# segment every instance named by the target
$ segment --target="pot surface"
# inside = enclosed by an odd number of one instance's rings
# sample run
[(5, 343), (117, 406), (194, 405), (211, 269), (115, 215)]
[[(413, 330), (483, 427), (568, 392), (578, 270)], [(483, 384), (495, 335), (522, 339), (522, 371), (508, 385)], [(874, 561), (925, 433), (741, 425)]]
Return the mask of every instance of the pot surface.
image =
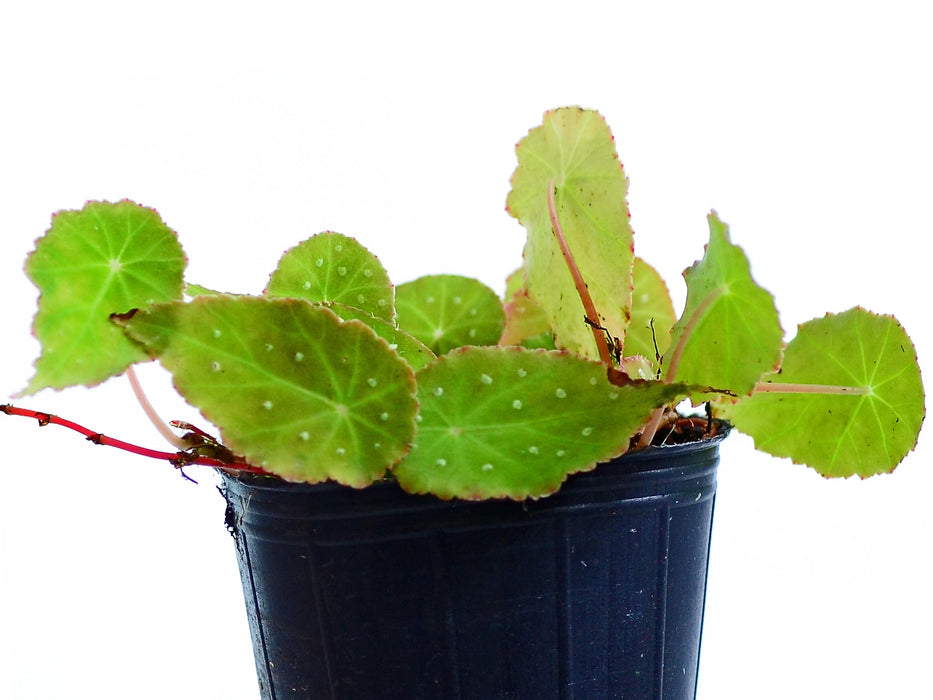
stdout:
[(704, 442), (657, 448), (626, 455), (586, 473), (574, 474), (557, 494), (537, 501), (445, 502), (432, 497), (410, 496), (390, 480), (359, 491), (333, 484), (303, 485), (265, 478), (224, 476), (229, 526), (235, 538), (263, 698), (365, 699), (394, 697), (435, 699), (692, 698), (695, 693), (720, 437)]

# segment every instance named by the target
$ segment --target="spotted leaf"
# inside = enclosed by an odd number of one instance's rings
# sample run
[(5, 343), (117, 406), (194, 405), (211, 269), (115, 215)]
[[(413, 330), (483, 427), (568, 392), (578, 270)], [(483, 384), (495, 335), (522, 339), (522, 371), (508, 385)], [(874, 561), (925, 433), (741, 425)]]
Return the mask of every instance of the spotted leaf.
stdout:
[(645, 381), (620, 388), (609, 383), (604, 365), (558, 351), (532, 350), (514, 346), (459, 348), (442, 357), (417, 373), (421, 409), (414, 448), (394, 471), (404, 489), (416, 493), (431, 493), (443, 498), (539, 498), (557, 490), (568, 474), (588, 469), (623, 452), (654, 407), (684, 396), (683, 387)]
[(466, 345), (490, 345), (498, 342), (504, 328), (504, 314), (502, 302), (493, 290), (475, 279), (456, 275), (429, 275), (398, 286), (396, 293), (397, 319), (399, 327), (421, 341), (437, 354), (443, 354), (453, 348)]
[(318, 302), (337, 302), (362, 309), (375, 316), (390, 322), (394, 320), (393, 288), (387, 273), (379, 260), (355, 239), (333, 232), (324, 232), (306, 240), (284, 254), (271, 276), (265, 294), (272, 297), (296, 297)]
[(359, 308), (336, 303), (328, 303), (324, 305), (344, 320), (354, 319), (363, 322), (373, 330), (388, 343), (390, 348), (394, 350), (415, 370), (421, 369), (437, 356), (423, 343), (399, 328), (383, 319), (375, 317)]
[(328, 308), (298, 299), (270, 299), (251, 297), (204, 296), (187, 303), (161, 304), (136, 314), (123, 323), (131, 336), (146, 346), (173, 375), (177, 390), (221, 430), (224, 444), (250, 462), (292, 481), (318, 482), (329, 479), (359, 488), (380, 477), (408, 451), (413, 432), (416, 409), (414, 375), (408, 364), (366, 325), (358, 321), (342, 321)]

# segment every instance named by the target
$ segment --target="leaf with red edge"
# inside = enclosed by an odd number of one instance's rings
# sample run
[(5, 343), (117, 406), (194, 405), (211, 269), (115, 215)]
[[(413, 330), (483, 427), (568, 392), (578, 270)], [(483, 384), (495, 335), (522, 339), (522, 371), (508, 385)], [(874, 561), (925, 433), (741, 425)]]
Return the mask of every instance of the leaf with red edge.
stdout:
[(149, 349), (172, 374), (178, 391), (220, 429), (225, 445), (251, 463), (288, 480), (314, 482), (330, 479), (361, 488), (379, 478), (408, 451), (414, 429), (416, 409), (414, 375), (409, 365), (366, 325), (356, 320), (342, 321), (327, 308), (304, 300), (219, 296), (201, 296), (189, 303), (159, 304), (122, 321), (130, 335)]
[(598, 317), (589, 320), (605, 328), (615, 338), (624, 341), (631, 313), (633, 238), (626, 199), (627, 183), (610, 130), (599, 112), (577, 108), (562, 108), (545, 113), (542, 125), (531, 130), (516, 148), (519, 164), (512, 177), (507, 209), (526, 228), (527, 240), (524, 251), (525, 288), (530, 298), (543, 308), (558, 347), (595, 359), (600, 357), (591, 329), (584, 320), (586, 313), (555, 233), (548, 201), (553, 189), (555, 214), (570, 252), (591, 297)]
[(631, 439), (655, 407), (685, 397), (685, 387), (657, 382), (641, 382), (621, 387), (609, 383), (604, 365), (558, 351), (533, 350), (514, 346), (461, 348), (448, 353), (417, 373), (421, 408), (414, 448), (394, 471), (402, 487), (413, 493), (431, 493), (445, 499), (538, 498), (556, 491), (569, 473), (587, 470), (625, 451)]

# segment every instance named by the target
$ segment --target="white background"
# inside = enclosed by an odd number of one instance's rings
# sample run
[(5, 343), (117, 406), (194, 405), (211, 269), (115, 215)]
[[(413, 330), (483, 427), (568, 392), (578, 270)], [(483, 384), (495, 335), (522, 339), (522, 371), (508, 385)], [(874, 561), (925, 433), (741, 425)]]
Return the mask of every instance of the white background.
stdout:
[[(259, 292), (282, 250), (326, 228), (357, 237), (380, 257), (397, 283), (431, 272), (473, 273), (498, 290), (520, 258), (523, 231), (503, 210), (517, 142), (547, 109), (571, 103), (598, 108), (610, 123), (631, 183), (629, 198), (638, 252), (662, 271), (679, 303), (684, 296), (680, 272), (702, 254), (708, 209), (716, 209), (749, 255), (756, 279), (774, 293), (789, 337), (799, 322), (857, 304), (901, 318), (928, 369), (933, 351), (929, 299), (933, 126), (931, 17), (922, 2), (779, 2), (637, 3), (254, 3), (154, 2), (8, 3), (0, 18), (0, 307), (3, 329), (0, 399), (24, 387), (39, 348), (29, 334), (36, 292), (22, 273), (22, 261), (57, 209), (79, 208), (86, 200), (129, 198), (157, 208), (186, 246), (190, 280), (225, 290)], [(223, 527), (223, 505), (209, 470), (190, 470), (201, 485), (185, 483), (169, 466), (90, 445), (66, 430), (0, 416), (0, 583), (0, 695), (6, 698), (256, 698), (255, 674), (232, 542)], [(723, 447), (698, 698), (914, 698), (928, 693), (933, 621), (933, 475), (928, 438), (890, 477), (831, 482), (802, 467), (755, 453), (748, 438), (734, 437)], [(120, 377), (92, 390), (48, 391), (18, 403), (71, 418), (101, 431), (156, 447), (160, 445)], [(146, 365), (140, 374), (163, 416), (196, 420), (156, 365)]]

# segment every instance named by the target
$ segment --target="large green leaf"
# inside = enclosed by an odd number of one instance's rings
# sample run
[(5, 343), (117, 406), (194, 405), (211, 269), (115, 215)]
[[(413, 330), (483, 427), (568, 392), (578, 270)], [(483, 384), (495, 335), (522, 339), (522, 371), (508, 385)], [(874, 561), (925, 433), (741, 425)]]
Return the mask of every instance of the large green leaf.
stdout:
[(399, 327), (422, 342), (437, 354), (442, 354), (453, 348), (465, 345), (486, 345), (498, 343), (504, 326), (504, 314), (502, 302), (493, 290), (475, 279), (458, 275), (441, 274), (425, 276), (398, 286), (396, 293), (397, 319)]
[(446, 354), (417, 374), (421, 407), (415, 444), (410, 454), (399, 464), (394, 473), (405, 490), (416, 493), (432, 493), (442, 498), (539, 498), (557, 490), (568, 474), (588, 469), (623, 452), (653, 408), (684, 396), (684, 388), (647, 381), (618, 388), (607, 381), (606, 366), (559, 351), (530, 350), (514, 347), (466, 347)]
[(362, 309), (376, 317), (392, 322), (395, 311), (392, 286), (387, 273), (379, 260), (355, 239), (333, 232), (325, 232), (311, 237), (285, 253), (272, 274), (266, 290), (268, 297), (293, 297), (322, 302), (337, 302)]
[(709, 216), (710, 238), (704, 257), (684, 273), (687, 285), (687, 297), (684, 313), (673, 328), (669, 354), (664, 358), (667, 379), (708, 386), (730, 391), (740, 396), (750, 393), (763, 373), (773, 370), (779, 364), (783, 334), (772, 296), (752, 279), (748, 261), (742, 249), (731, 243), (727, 227), (713, 211)]
[(623, 342), (631, 311), (633, 240), (626, 200), (627, 181), (617, 156), (612, 135), (604, 120), (597, 112), (575, 108), (563, 108), (545, 113), (543, 125), (534, 129), (516, 146), (519, 164), (512, 177), (507, 209), (528, 231), (525, 252), (525, 286), (529, 296), (543, 307), (558, 346), (594, 359), (599, 357), (592, 330), (584, 321), (585, 311), (554, 233), (548, 206), (549, 189), (553, 188), (556, 215), (570, 251), (588, 289), (599, 317), (591, 320), (607, 329), (612, 336)]
[(724, 402), (720, 412), (740, 430), (752, 436), (758, 449), (808, 465), (827, 477), (858, 475), (864, 477), (891, 471), (915, 445), (924, 415), (924, 396), (915, 350), (903, 327), (893, 317), (876, 315), (858, 307), (800, 325), (796, 337), (788, 344), (780, 371), (766, 376), (760, 391), (732, 405)]
[(109, 321), (110, 315), (153, 303), (181, 298), (186, 258), (174, 232), (163, 223), (156, 211), (125, 200), (118, 202), (88, 202), (82, 210), (59, 212), (54, 216), (51, 227), (37, 243), (26, 263), (26, 271), (41, 292), (33, 329), (42, 346), (42, 353), (36, 364), (36, 373), (23, 393), (33, 393), (47, 387), (59, 389), (76, 384), (94, 385), (125, 370), (130, 364), (147, 358), (144, 352)]
[(124, 322), (129, 333), (148, 348), (172, 373), (178, 391), (221, 430), (225, 445), (251, 462), (288, 480), (316, 482), (328, 479), (360, 488), (378, 478), (407, 452), (414, 432), (416, 408), (414, 377), (412, 369), (367, 326), (359, 321), (342, 321), (328, 309), (300, 299), (269, 299), (252, 297), (202, 296), (189, 303), (162, 304), (140, 312)]

